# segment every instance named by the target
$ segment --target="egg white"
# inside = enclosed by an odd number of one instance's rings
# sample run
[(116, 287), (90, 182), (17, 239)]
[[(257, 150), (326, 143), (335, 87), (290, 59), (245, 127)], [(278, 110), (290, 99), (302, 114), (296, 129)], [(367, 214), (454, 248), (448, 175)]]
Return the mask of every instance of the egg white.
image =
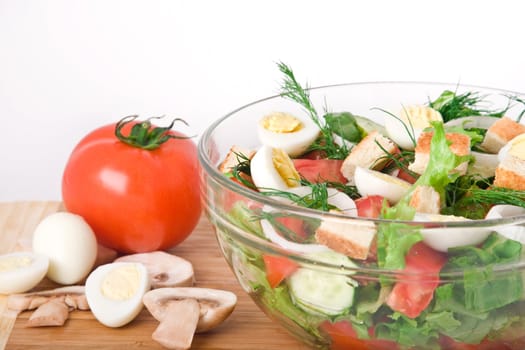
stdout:
[[(319, 127), (309, 118), (302, 116), (292, 116), (301, 122), (302, 126), (299, 130), (292, 132), (277, 132), (266, 129), (260, 121), (257, 126), (257, 130), (259, 138), (262, 144), (266, 145), (273, 148), (278, 148), (282, 149), (292, 157), (298, 156), (304, 153), (315, 140), (318, 136), (320, 131)], [(277, 117), (280, 115), (284, 115), (286, 113), (276, 112), (271, 115)]]
[[(507, 218), (520, 215), (525, 215), (525, 208), (520, 207), (511, 205), (495, 205), (487, 212), (485, 219), (498, 219)], [(525, 244), (525, 228), (521, 225), (501, 225), (494, 227), (494, 230), (503, 236), (510, 239), (521, 242), (523, 244)]]
[[(499, 162), (503, 162), (507, 157), (509, 153), (512, 149), (514, 147), (521, 143), (525, 143), (525, 134), (519, 134), (512, 139), (503, 146), (498, 153), (497, 157), (498, 157)], [(525, 157), (525, 155), (522, 155), (522, 157)]]
[[(89, 275), (86, 281), (85, 288), (86, 299), (93, 314), (98, 321), (108, 327), (120, 327), (125, 325), (132, 321), (139, 314), (143, 307), (142, 299), (144, 295), (150, 288), (150, 282), (146, 268), (142, 263), (126, 262), (115, 262), (108, 264), (99, 266)], [(138, 287), (133, 295), (126, 299), (113, 299), (103, 294), (102, 287), (104, 279), (114, 270), (126, 266), (132, 266), (136, 268), (139, 273), (139, 282)]]
[(396, 177), (373, 170), (360, 167), (356, 167), (354, 178), (355, 184), (360, 195), (364, 197), (372, 195), (379, 195), (387, 199), (392, 204), (396, 203), (409, 191), (411, 184), (403, 180)]
[[(255, 154), (251, 160), (250, 165), (250, 170), (252, 179), (257, 188), (266, 189), (286, 190), (290, 187), (282, 177), (275, 167), (273, 160), (273, 148), (265, 145), (263, 145)], [(299, 185), (298, 181), (297, 185)]]
[(45, 276), (48, 270), (49, 262), (48, 258), (46, 256), (29, 252), (17, 252), (9, 254), (0, 255), (0, 294), (4, 294), (23, 293), (35, 287)]
[[(488, 229), (476, 227), (469, 228), (465, 227), (440, 227), (438, 228), (424, 228), (420, 230), (421, 234), (423, 237), (423, 242), (432, 248), (438, 251), (445, 252), (452, 248), (470, 245), (476, 245), (481, 243), (489, 236), (492, 231)], [(467, 218), (449, 215), (415, 213), (414, 221), (441, 222), (453, 222), (470, 221)]]
[(393, 141), (403, 149), (408, 150), (415, 150), (415, 144), (424, 129), (431, 126), (430, 121), (443, 121), (441, 114), (437, 111), (427, 106), (415, 106), (403, 107), (397, 116), (387, 115), (384, 120), (384, 124), (388, 135)]

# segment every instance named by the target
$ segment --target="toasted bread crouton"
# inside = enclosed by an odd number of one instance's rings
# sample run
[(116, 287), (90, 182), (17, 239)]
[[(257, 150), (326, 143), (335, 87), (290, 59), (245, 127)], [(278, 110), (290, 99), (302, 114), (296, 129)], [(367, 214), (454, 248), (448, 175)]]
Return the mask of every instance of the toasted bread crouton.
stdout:
[(365, 221), (361, 221), (353, 219), (338, 219), (330, 218), (322, 221), (315, 234), (315, 238), (318, 243), (326, 246), (338, 252), (355, 259), (365, 260), (368, 256), (370, 250), (373, 243), (376, 232), (376, 228), (374, 223)]
[(497, 154), (503, 146), (512, 139), (518, 135), (525, 133), (525, 125), (519, 123), (507, 117), (502, 117), (492, 124), (487, 130), (484, 140), (480, 146), (485, 150), (490, 153)]
[(228, 173), (238, 164), (243, 161), (243, 158), (250, 159), (254, 156), (255, 152), (254, 150), (245, 149), (239, 146), (234, 145), (230, 149), (225, 158), (220, 164), (218, 170), (223, 173)]
[(509, 151), (504, 158), (500, 163), (496, 169), (495, 174), (494, 185), (498, 187), (502, 187), (515, 190), (524, 191), (525, 189), (525, 156), (520, 157), (514, 152)]
[(439, 214), (441, 207), (441, 201), (439, 193), (431, 186), (417, 186), (414, 190), (410, 199), (409, 205), (416, 209), (416, 212), (420, 213), (435, 214)]
[[(424, 132), (419, 136), (415, 150), (415, 157), (414, 162), (409, 165), (409, 170), (419, 174), (422, 174), (425, 170), (429, 161), (430, 155), (430, 149), (433, 132)], [(459, 156), (470, 155), (470, 137), (464, 134), (456, 133), (446, 133), (445, 137), (450, 143), (450, 150), (455, 154)], [(466, 173), (468, 165), (467, 160), (458, 166), (455, 170), (456, 171), (463, 175)]]
[(389, 160), (386, 156), (385, 151), (392, 154), (398, 151), (396, 144), (386, 137), (382, 135), (377, 131), (373, 131), (360, 141), (357, 145), (353, 147), (350, 153), (343, 162), (341, 168), (341, 172), (346, 179), (352, 184), (354, 183), (354, 173), (357, 166), (377, 170), (381, 170), (387, 164)]

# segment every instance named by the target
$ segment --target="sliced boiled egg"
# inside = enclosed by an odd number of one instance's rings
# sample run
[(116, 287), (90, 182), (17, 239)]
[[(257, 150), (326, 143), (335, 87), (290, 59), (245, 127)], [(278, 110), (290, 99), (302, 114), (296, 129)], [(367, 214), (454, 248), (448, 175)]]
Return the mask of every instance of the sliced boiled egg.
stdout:
[(474, 157), (474, 161), (470, 164), (469, 164), (467, 172), (469, 174), (477, 174), (483, 177), (491, 177), (495, 175), (495, 171), (499, 163), (498, 155), (494, 154), (484, 153), (473, 151), (471, 151), (471, 155)]
[[(423, 237), (423, 242), (435, 250), (447, 253), (448, 249), (462, 246), (475, 245), (482, 243), (490, 234), (492, 232), (490, 228), (454, 226), (444, 227), (428, 228), (421, 229), (421, 233)], [(470, 219), (458, 216), (421, 213), (415, 213), (414, 221), (434, 222), (438, 223), (449, 222), (455, 222), (470, 221)]]
[(126, 262), (115, 262), (108, 264), (99, 266), (89, 275), (86, 281), (85, 288), (86, 299), (93, 314), (98, 321), (108, 327), (120, 327), (125, 325), (130, 322), (139, 314), (143, 307), (142, 299), (144, 295), (150, 288), (150, 281), (146, 267), (142, 263)]
[(286, 152), (281, 149), (263, 145), (255, 154), (251, 160), (250, 165), (250, 171), (254, 184), (260, 189), (270, 189), (285, 190), (289, 188), (298, 186), (300, 183), (300, 176), (295, 167), (292, 160)]
[(35, 287), (45, 276), (48, 270), (49, 262), (48, 258), (46, 256), (29, 252), (17, 252), (9, 254), (0, 255), (0, 294), (4, 294), (23, 293)]
[[(509, 205), (493, 205), (486, 215), (485, 219), (496, 219), (509, 218), (515, 216), (520, 216), (525, 215), (525, 208), (517, 206)], [(521, 225), (510, 224), (508, 225), (501, 225), (494, 228), (494, 230), (503, 236), (510, 239), (521, 242), (523, 244), (525, 244), (525, 227)]]
[(307, 149), (315, 140), (318, 136), (320, 131), (319, 127), (309, 118), (300, 116), (296, 116), (283, 112), (274, 112), (265, 116), (259, 121), (257, 129), (260, 141), (265, 145), (274, 148), (278, 148), (282, 150), (292, 157), (298, 156), (304, 153)]
[(423, 130), (431, 126), (430, 122), (435, 121), (443, 121), (441, 114), (436, 110), (430, 107), (421, 105), (415, 105), (411, 106), (403, 107), (397, 116), (389, 115), (386, 116), (384, 122), (388, 135), (391, 139), (403, 149), (408, 150), (415, 150), (415, 144)]
[(498, 154), (498, 161), (503, 162), (508, 155), (525, 161), (525, 134), (520, 134), (515, 137), (509, 141), (506, 145), (501, 148)]
[(396, 177), (377, 171), (357, 166), (355, 171), (354, 178), (355, 184), (360, 195), (364, 197), (372, 195), (379, 195), (387, 199), (390, 203), (395, 204), (409, 191), (411, 184), (408, 182)]

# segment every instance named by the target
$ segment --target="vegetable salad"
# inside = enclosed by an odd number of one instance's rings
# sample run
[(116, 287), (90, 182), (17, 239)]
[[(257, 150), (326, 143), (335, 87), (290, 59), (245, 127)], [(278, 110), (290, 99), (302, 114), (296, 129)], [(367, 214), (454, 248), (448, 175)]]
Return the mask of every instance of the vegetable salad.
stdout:
[[(525, 230), (522, 226), (489, 227), (477, 224), (485, 219), (509, 218), (525, 214), (525, 176), (520, 167), (525, 158), (525, 140), (522, 155), (522, 139), (525, 129), (519, 121), (525, 110), (513, 119), (507, 117), (508, 110), (525, 107), (525, 103), (517, 96), (508, 96), (508, 105), (495, 108), (485, 105), (485, 97), (474, 91), (460, 94), (449, 90), (413, 106), (402, 106), (398, 112), (374, 107), (384, 113), (385, 123), (381, 125), (366, 117), (347, 111), (329, 112), (319, 115), (309, 98), (309, 91), (298, 84), (291, 69), (283, 63), (278, 65), (284, 76), (281, 96), (300, 103), (306, 113), (298, 116), (279, 111), (262, 117), (257, 127), (262, 146), (254, 151), (235, 144), (219, 169), (233, 181), (280, 202), (336, 214), (338, 220), (320, 215), (315, 218), (292, 215), (269, 206), (259, 206), (238, 198), (229, 198), (225, 209), (229, 220), (251, 233), (274, 243), (294, 255), (341, 267), (346, 273), (336, 274), (307, 267), (292, 257), (255, 252), (247, 248), (235, 253), (234, 271), (250, 278), (245, 288), (256, 295), (266, 310), (277, 315), (283, 315), (308, 334), (313, 344), (325, 344), (332, 349), (525, 349), (525, 337), (520, 334), (525, 324), (524, 274), (515, 268), (521, 261)], [(357, 218), (372, 218), (381, 220), (361, 220)]]

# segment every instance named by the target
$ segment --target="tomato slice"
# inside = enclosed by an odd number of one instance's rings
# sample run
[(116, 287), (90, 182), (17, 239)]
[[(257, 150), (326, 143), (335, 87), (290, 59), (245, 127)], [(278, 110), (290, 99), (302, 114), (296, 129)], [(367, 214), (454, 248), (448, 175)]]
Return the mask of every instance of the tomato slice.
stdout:
[(277, 287), (284, 279), (288, 277), (296, 271), (300, 266), (294, 261), (283, 256), (277, 256), (265, 254), (263, 258), (266, 270), (266, 276), (269, 283), (272, 288)]
[[(439, 284), (439, 273), (441, 269), (445, 264), (447, 260), (445, 254), (436, 251), (421, 242), (414, 244), (405, 257), (406, 265), (387, 299), (387, 304), (394, 310), (402, 313), (411, 318), (417, 317), (430, 303), (433, 297), (434, 291)], [(420, 279), (422, 274), (424, 275), (424, 280)]]
[(349, 181), (342, 175), (340, 170), (343, 162), (343, 160), (329, 159), (306, 159), (302, 158), (293, 160), (294, 165), (299, 174), (308, 181), (313, 183), (322, 182), (335, 182), (345, 184)]
[(485, 339), (479, 344), (469, 344), (456, 341), (446, 336), (440, 336), (439, 343), (442, 348), (448, 350), (508, 350), (512, 350), (523, 349), (523, 347), (514, 348), (505, 344), (501, 342), (496, 342)]
[(373, 329), (369, 329), (369, 334), (372, 338), (370, 339), (360, 339), (349, 321), (340, 321), (333, 323), (329, 321), (325, 321), (320, 325), (320, 329), (324, 332), (328, 334), (331, 340), (331, 344), (330, 349), (335, 350), (395, 350), (399, 348), (396, 343), (392, 341), (373, 338)]
[(377, 218), (380, 216), (384, 200), (387, 206), (389, 206), (388, 202), (383, 196), (377, 195), (370, 195), (370, 196), (359, 198), (354, 201), (357, 208), (358, 216), (362, 217), (373, 218)]

